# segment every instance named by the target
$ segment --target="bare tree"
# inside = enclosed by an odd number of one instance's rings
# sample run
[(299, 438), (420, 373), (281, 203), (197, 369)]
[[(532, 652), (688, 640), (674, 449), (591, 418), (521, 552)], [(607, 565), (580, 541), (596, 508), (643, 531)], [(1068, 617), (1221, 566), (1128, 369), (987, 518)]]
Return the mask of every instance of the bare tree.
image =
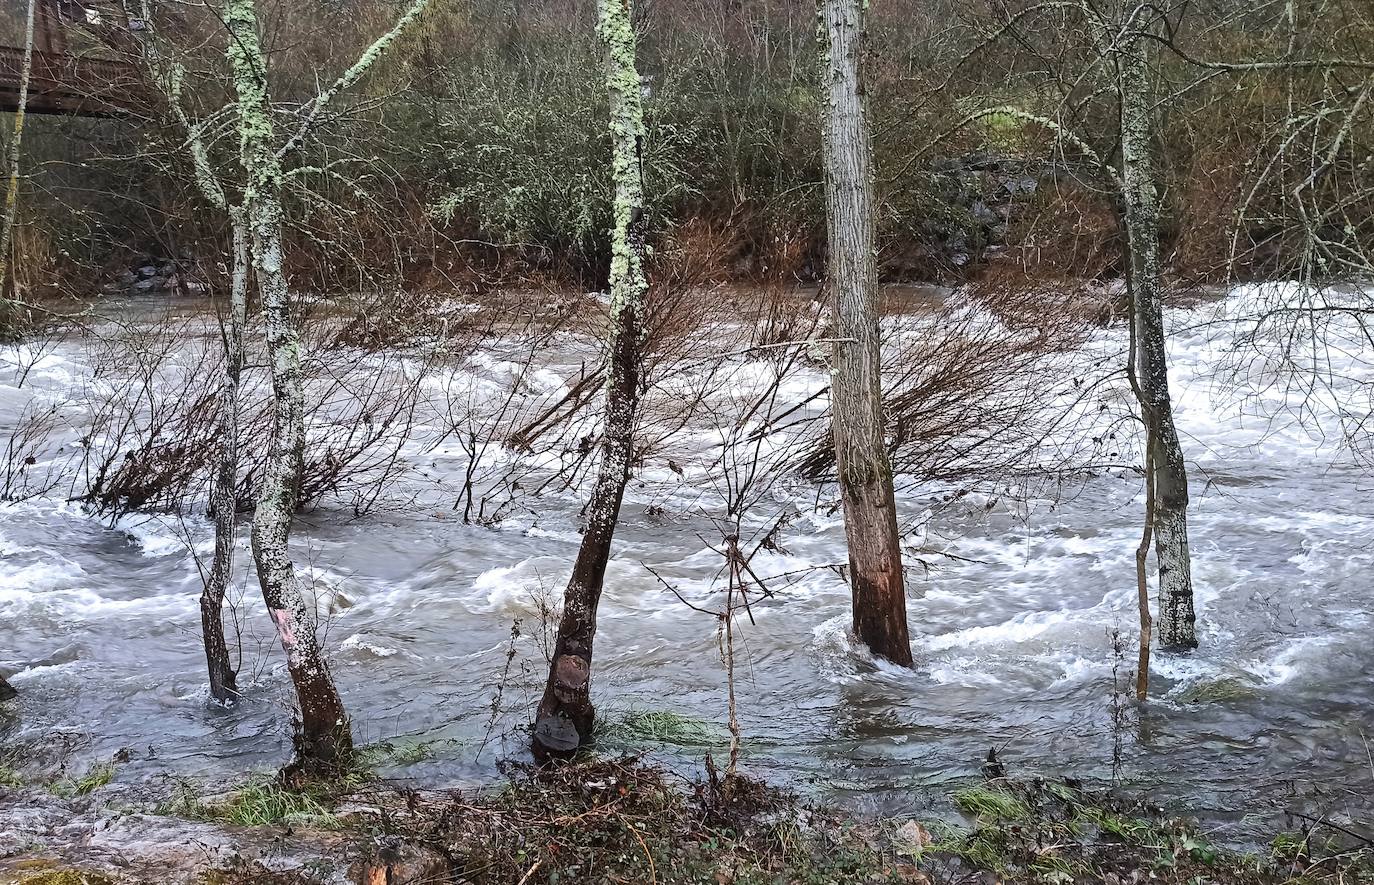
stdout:
[[(199, 603), (211, 698), (221, 703), (232, 703), (237, 697), (237, 667), (231, 658), (223, 622), (224, 601), (231, 578), (236, 545), (238, 498), (240, 385), (244, 359), (244, 331), (251, 266), (251, 244), (243, 207), (231, 207), (221, 178), (212, 167), (202, 127), (192, 123), (181, 103), (185, 72), (180, 62), (163, 55), (155, 33), (147, 33), (137, 43), (142, 60), (183, 137), (183, 144), (192, 166), (192, 179), (203, 199), (215, 209), (228, 215), (231, 223), (233, 264), (231, 274), (228, 309), (221, 324), (224, 366), (219, 394), (216, 468), (209, 499), (215, 522), (214, 552), (208, 573), (203, 574), (203, 589)], [(154, 16), (151, 2), (142, 3), (142, 21), (151, 22)]]
[(240, 162), (245, 178), (242, 212), (251, 237), (251, 258), (262, 306), (273, 391), (273, 433), (257, 496), (251, 540), (261, 591), (285, 653), (300, 707), (299, 728), (295, 738), (298, 767), (306, 771), (336, 769), (352, 755), (353, 744), (349, 720), (316, 635), (316, 612), (308, 601), (292, 561), (288, 545), (305, 459), (305, 409), (299, 317), (295, 315), (284, 266), (283, 244), (285, 161), (297, 152), (334, 96), (355, 83), (424, 9), (428, 0), (416, 0), (389, 31), (377, 39), (341, 77), (312, 101), (296, 129), (281, 145), (277, 143), (267, 74), (268, 60), (260, 42), (256, 0), (225, 0), (224, 21), (229, 33), (227, 53), (237, 99)]
[(836, 336), (832, 391), (832, 428), (847, 535), (855, 635), (877, 655), (904, 666), (912, 662), (907, 622), (901, 549), (891, 468), (884, 439), (879, 322), (871, 148), (861, 82), (864, 0), (819, 0), (822, 77), (827, 91), (823, 111), (829, 256), (827, 282), (832, 298)]
[(251, 249), (242, 210), (232, 210), (233, 266), (227, 316), (221, 325), (224, 355), (224, 372), (220, 387), (217, 434), (219, 449), (210, 500), (215, 522), (215, 544), (211, 568), (205, 579), (200, 605), (211, 696), (222, 703), (232, 702), (237, 694), (237, 668), (231, 660), (223, 625), (223, 606), (232, 577), (237, 532), (240, 398), (239, 391), (244, 363), (244, 344)]
[(594, 710), (590, 693), (597, 610), (618, 517), (633, 458), (635, 422), (639, 406), (644, 303), (647, 294), (643, 165), (642, 160), (644, 132), (641, 81), (636, 65), (636, 41), (629, 0), (597, 0), (597, 31), (606, 52), (606, 86), (609, 97), (614, 187), (609, 332), (606, 353), (606, 407), (600, 466), (586, 513), (586, 527), (567, 587), (547, 684), (538, 709), (533, 738), (533, 751), (540, 757), (567, 755), (587, 743), (592, 737)]
[(29, 0), (26, 13), (24, 50), (17, 107), (14, 116), (14, 127), (7, 153), (8, 165), (6, 178), (7, 182), (3, 208), (0, 218), (0, 337), (5, 337), (10, 324), (17, 321), (17, 302), (12, 303), (5, 295), (5, 284), (8, 274), (10, 252), (17, 212), (20, 161), (35, 43), (35, 9), (37, 0)]
[(1155, 26), (1157, 14), (1151, 6), (1129, 7), (1119, 45), (1115, 47), (1120, 149), (1119, 174), (1128, 256), (1127, 285), (1131, 300), (1131, 346), (1130, 377), (1146, 431), (1145, 472), (1152, 512), (1146, 516), (1153, 534), (1159, 576), (1157, 629), (1163, 649), (1184, 649), (1197, 647), (1187, 519), (1188, 495), (1187, 469), (1174, 418), (1168, 383), (1167, 345), (1163, 319), (1164, 284), (1160, 256), (1161, 221), (1160, 184), (1153, 152), (1158, 135), (1156, 90), (1152, 86), (1150, 46), (1143, 30)]

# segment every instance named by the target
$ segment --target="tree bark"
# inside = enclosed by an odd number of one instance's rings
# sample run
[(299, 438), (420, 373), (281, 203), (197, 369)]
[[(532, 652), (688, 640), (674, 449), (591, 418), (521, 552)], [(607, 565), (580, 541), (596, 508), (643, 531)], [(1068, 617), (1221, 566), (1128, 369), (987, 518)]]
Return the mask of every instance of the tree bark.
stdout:
[(228, 53), (238, 99), (241, 162), (247, 178), (243, 211), (252, 236), (252, 261), (262, 303), (273, 392), (273, 432), (257, 498), (251, 535), (252, 549), (262, 593), (288, 662), (300, 709), (295, 741), (297, 769), (329, 773), (347, 763), (353, 748), (349, 721), (319, 645), (315, 610), (308, 604), (291, 559), (288, 546), (304, 459), (304, 400), (299, 333), (293, 316), (283, 264), (282, 159), (273, 144), (273, 126), (265, 74), (267, 61), (260, 47), (254, 0), (226, 0), (225, 21), (230, 33)]
[(636, 47), (629, 0), (598, 0), (597, 32), (606, 50), (606, 84), (609, 96), (615, 202), (610, 276), (611, 304), (607, 362), (606, 417), (599, 470), (586, 514), (586, 527), (566, 590), (549, 676), (537, 714), (532, 747), (538, 758), (567, 756), (591, 741), (594, 719), (590, 690), (597, 611), (618, 516), (630, 471), (639, 398), (643, 309), (648, 286), (645, 271), (645, 221), (641, 149), (644, 132), (640, 78), (636, 66)]
[[(243, 365), (243, 337), (251, 260), (251, 238), (244, 206), (230, 207), (222, 182), (212, 166), (201, 127), (193, 124), (180, 102), (186, 71), (176, 59), (160, 53), (156, 34), (145, 32), (138, 42), (141, 57), (148, 70), (150, 81), (159, 85), (172, 116), (185, 134), (185, 147), (192, 166), (193, 180), (209, 205), (229, 215), (232, 233), (233, 264), (228, 311), (221, 328), (225, 367), (220, 389), (220, 412), (218, 418), (219, 452), (209, 501), (215, 516), (215, 546), (211, 569), (205, 578), (200, 602), (203, 644), (206, 656), (211, 698), (226, 705), (237, 700), (237, 668), (231, 657), (223, 626), (223, 604), (232, 573), (237, 524), (237, 500), (239, 383)], [(151, 18), (150, 4), (144, 3), (141, 14), (146, 21)]]
[(823, 139), (829, 248), (827, 281), (832, 295), (836, 335), (832, 389), (832, 427), (848, 545), (854, 633), (876, 655), (903, 666), (912, 662), (906, 614), (906, 596), (891, 469), (885, 444), (880, 372), (881, 362), (871, 150), (860, 77), (864, 0), (820, 0), (818, 36), (826, 97)]
[(221, 385), (219, 424), (220, 449), (211, 500), (215, 516), (215, 542), (213, 562), (200, 599), (203, 637), (207, 661), (211, 697), (222, 703), (231, 703), (237, 699), (237, 668), (231, 660), (223, 625), (223, 604), (231, 578), (236, 544), (237, 502), (239, 385), (244, 361), (243, 330), (246, 323), (247, 288), (251, 258), (251, 240), (242, 209), (233, 209), (232, 220), (234, 262), (228, 313), (223, 328), (225, 370)]
[(9, 270), (9, 260), (17, 214), (18, 191), (21, 149), (26, 117), (28, 92), (31, 78), (35, 30), (35, 8), (37, 0), (29, 0), (27, 7), (24, 50), (19, 93), (14, 120), (14, 128), (8, 152), (7, 181), (3, 212), (0, 222), (0, 340), (8, 336), (11, 324), (18, 321), (16, 306), (4, 293)]
[(1129, 265), (1128, 274), (1138, 402), (1147, 435), (1147, 449), (1154, 457), (1146, 476), (1153, 475), (1153, 531), (1159, 576), (1157, 621), (1161, 649), (1177, 650), (1197, 647), (1187, 523), (1188, 489), (1186, 467), (1172, 412), (1167, 373), (1167, 353), (1163, 317), (1163, 285), (1160, 254), (1160, 202), (1153, 154), (1154, 108), (1145, 38), (1133, 37), (1119, 56), (1121, 161), (1121, 176)]

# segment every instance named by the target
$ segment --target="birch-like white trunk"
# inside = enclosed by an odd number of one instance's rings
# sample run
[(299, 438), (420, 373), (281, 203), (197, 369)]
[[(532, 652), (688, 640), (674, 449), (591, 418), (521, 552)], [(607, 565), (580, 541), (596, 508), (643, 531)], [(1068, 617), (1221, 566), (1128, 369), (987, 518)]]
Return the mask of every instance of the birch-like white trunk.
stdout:
[(20, 163), (34, 48), (36, 0), (29, 0), (26, 15), (24, 53), (21, 72), (20, 87), (14, 120), (14, 128), (8, 151), (7, 181), (3, 212), (0, 222), (0, 339), (6, 337), (11, 324), (18, 321), (17, 305), (7, 298), (5, 291), (17, 212)]
[(266, 74), (266, 59), (260, 47), (255, 0), (227, 0), (223, 14), (230, 33), (228, 55), (238, 100), (240, 156), (247, 181), (242, 211), (252, 239), (252, 262), (261, 298), (273, 392), (272, 435), (256, 501), (251, 538), (253, 555), (263, 596), (288, 662), (300, 709), (296, 738), (297, 766), (306, 770), (333, 770), (347, 761), (353, 747), (349, 721), (318, 642), (316, 613), (307, 600), (290, 556), (289, 541), (305, 454), (304, 401), (300, 342), (283, 265), (283, 172), (274, 137)]
[(532, 749), (540, 757), (568, 755), (591, 741), (594, 718), (590, 689), (597, 612), (618, 515), (630, 471), (639, 398), (640, 353), (644, 304), (648, 286), (645, 271), (645, 224), (642, 155), (644, 133), (641, 82), (636, 65), (636, 45), (629, 0), (598, 0), (597, 30), (606, 52), (606, 84), (609, 96), (613, 175), (615, 191), (610, 278), (611, 302), (607, 359), (606, 420), (597, 479), (586, 512), (586, 528), (567, 587), (546, 689), (538, 709)]
[(832, 429), (847, 534), (855, 635), (875, 654), (903, 666), (911, 663), (901, 551), (890, 463), (885, 443), (880, 372), (879, 299), (875, 249), (875, 206), (872, 177), (872, 157), (861, 77), (864, 0), (820, 0), (818, 31), (824, 92), (823, 144), (829, 248), (827, 279), (832, 298), (836, 338), (832, 384)]
[(1157, 628), (1162, 649), (1183, 649), (1197, 647), (1187, 522), (1188, 488), (1186, 465), (1173, 417), (1167, 374), (1167, 354), (1163, 315), (1163, 284), (1160, 254), (1160, 200), (1153, 150), (1155, 112), (1145, 38), (1134, 37), (1119, 56), (1121, 167), (1123, 203), (1129, 258), (1129, 283), (1136, 386), (1139, 407), (1147, 432), (1147, 481), (1153, 478), (1153, 532), (1159, 576)]

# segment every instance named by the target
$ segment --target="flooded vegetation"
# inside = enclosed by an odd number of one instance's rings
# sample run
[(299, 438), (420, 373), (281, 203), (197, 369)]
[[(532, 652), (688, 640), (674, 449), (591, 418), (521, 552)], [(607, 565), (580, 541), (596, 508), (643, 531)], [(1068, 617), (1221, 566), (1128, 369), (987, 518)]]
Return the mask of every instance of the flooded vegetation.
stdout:
[(916, 883), (1358, 883), (1374, 877), (1371, 631), (1374, 206), (1374, 20), (1357, 1), (1191, 4), (549, 0), (143, 3), (0, 0), (0, 123), (5, 135), (0, 284), (0, 883), (74, 883)]

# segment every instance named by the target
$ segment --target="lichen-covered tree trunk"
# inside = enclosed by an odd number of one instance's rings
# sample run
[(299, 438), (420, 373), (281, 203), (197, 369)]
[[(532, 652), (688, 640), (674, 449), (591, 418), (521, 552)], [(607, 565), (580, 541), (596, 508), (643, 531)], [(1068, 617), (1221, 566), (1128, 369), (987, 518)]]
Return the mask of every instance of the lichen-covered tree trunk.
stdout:
[(283, 264), (282, 158), (275, 148), (266, 74), (266, 59), (260, 47), (254, 0), (227, 0), (224, 19), (230, 32), (228, 53), (238, 101), (241, 162), (246, 176), (243, 209), (251, 233), (253, 266), (262, 303), (273, 392), (273, 430), (257, 497), (251, 536), (253, 555), (263, 596), (287, 658), (301, 713), (296, 736), (297, 766), (304, 770), (330, 771), (345, 763), (353, 750), (350, 723), (318, 642), (316, 612), (308, 603), (290, 557), (288, 545), (304, 458), (304, 399), (299, 331), (293, 315)]
[(1161, 648), (1176, 650), (1197, 647), (1187, 522), (1188, 486), (1185, 461), (1173, 417), (1167, 374), (1167, 354), (1163, 315), (1163, 285), (1160, 254), (1160, 202), (1153, 154), (1154, 110), (1147, 50), (1144, 38), (1131, 39), (1119, 57), (1121, 176), (1129, 265), (1128, 276), (1138, 402), (1147, 433), (1147, 450), (1154, 454), (1147, 476), (1153, 475), (1153, 532), (1159, 576), (1157, 624)]
[(238, 450), (239, 386), (244, 360), (243, 342), (251, 253), (251, 240), (242, 209), (231, 210), (234, 260), (228, 309), (222, 328), (225, 366), (220, 388), (218, 431), (220, 448), (211, 499), (215, 517), (215, 538), (214, 557), (200, 600), (203, 639), (207, 660), (211, 697), (222, 703), (232, 703), (237, 697), (237, 669), (231, 657), (224, 631), (223, 607), (232, 572), (236, 542)]
[(597, 610), (623, 494), (629, 477), (638, 404), (643, 309), (646, 292), (642, 144), (644, 132), (640, 78), (636, 66), (635, 40), (629, 0), (599, 0), (597, 29), (606, 51), (606, 81), (610, 102), (613, 174), (615, 193), (610, 276), (611, 302), (607, 360), (606, 419), (598, 474), (586, 512), (586, 527), (566, 590), (549, 676), (537, 715), (533, 739), (533, 750), (539, 758), (568, 755), (591, 740), (594, 715), (590, 692)]
[(903, 666), (911, 663), (902, 562), (891, 469), (884, 439), (880, 367), (881, 363), (871, 151), (860, 71), (863, 40), (863, 0), (820, 0), (818, 33), (825, 92), (823, 138), (829, 250), (827, 279), (832, 298), (836, 338), (832, 387), (832, 429), (848, 544), (854, 633), (875, 654)]
[(24, 51), (13, 133), (8, 147), (6, 185), (3, 214), (0, 218), (0, 341), (8, 336), (12, 323), (17, 321), (16, 306), (7, 298), (5, 289), (9, 270), (9, 260), (17, 214), (20, 161), (34, 46), (36, 0), (29, 0), (26, 17)]

